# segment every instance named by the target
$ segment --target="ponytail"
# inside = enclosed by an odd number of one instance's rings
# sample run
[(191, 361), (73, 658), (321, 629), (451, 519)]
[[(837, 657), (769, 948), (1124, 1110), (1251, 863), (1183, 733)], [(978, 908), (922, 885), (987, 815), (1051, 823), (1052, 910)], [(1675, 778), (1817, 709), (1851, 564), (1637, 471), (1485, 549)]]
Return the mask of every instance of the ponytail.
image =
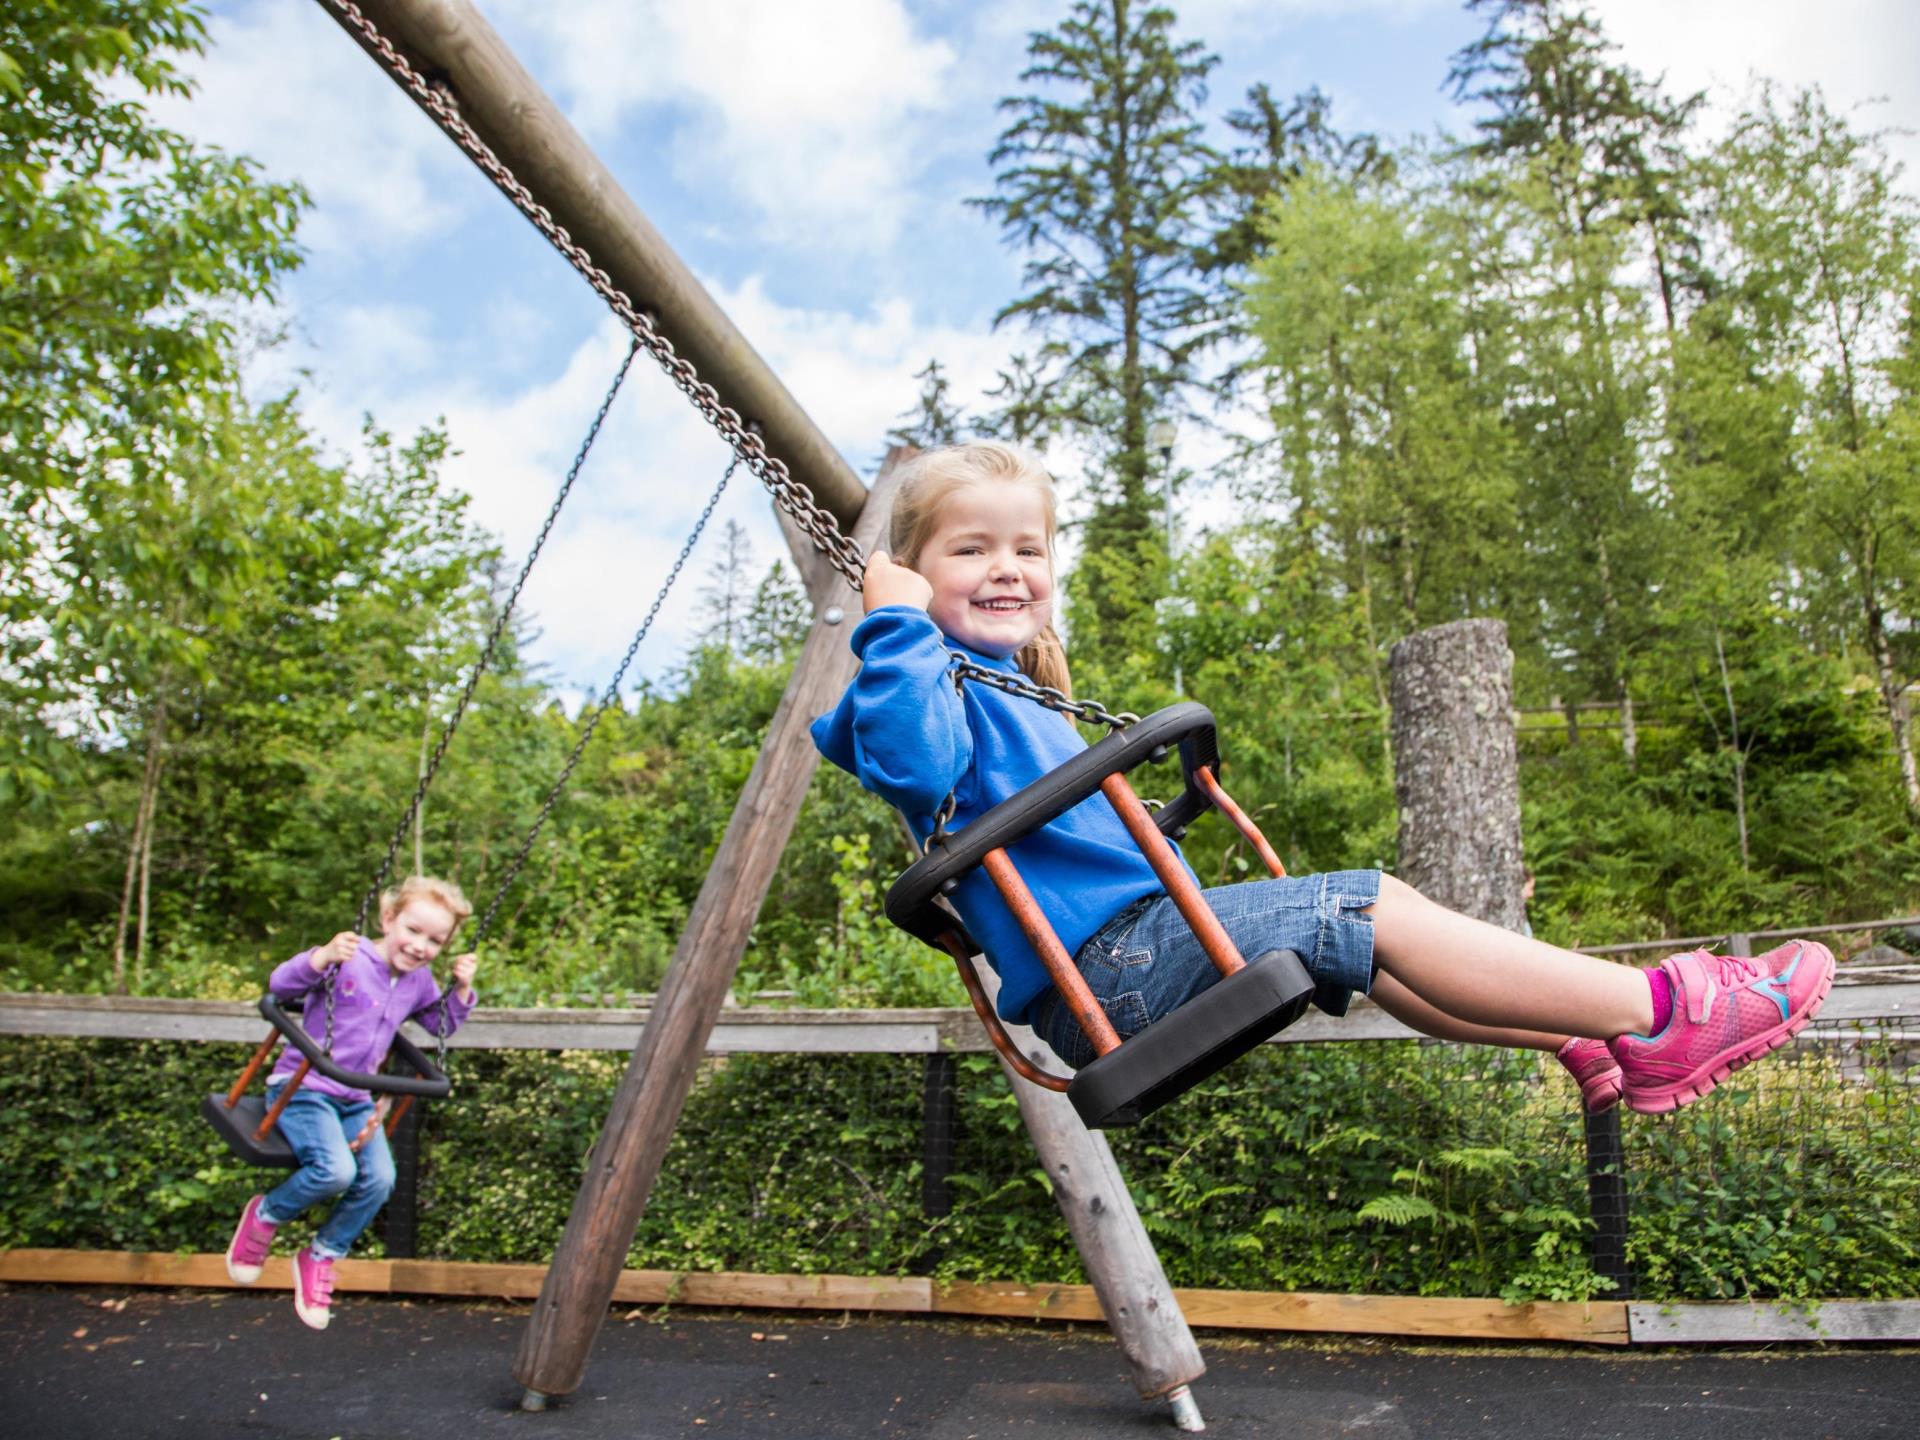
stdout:
[(1033, 640), (1015, 655), (1017, 667), (1037, 684), (1052, 688), (1071, 696), (1071, 679), (1063, 644), (1054, 628), (1050, 624), (1043, 627)]

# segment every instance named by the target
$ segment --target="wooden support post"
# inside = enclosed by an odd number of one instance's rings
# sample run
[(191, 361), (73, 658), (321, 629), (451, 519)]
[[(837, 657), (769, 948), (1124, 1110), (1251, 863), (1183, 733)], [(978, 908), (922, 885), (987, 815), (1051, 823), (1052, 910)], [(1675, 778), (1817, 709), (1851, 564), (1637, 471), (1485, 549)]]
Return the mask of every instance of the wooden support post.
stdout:
[[(1184, 1417), (1199, 1415), (1185, 1387), (1205, 1373), (1206, 1366), (1104, 1135), (1086, 1129), (1066, 1096), (1027, 1082), (996, 1054), (1046, 1171), (1104, 1315), (1128, 1365), (1133, 1383), (1143, 1400), (1164, 1397), (1174, 1402), (1181, 1429), (1191, 1428)], [(1006, 1030), (1020, 1052), (1055, 1072), (1064, 1067), (1030, 1028), (1009, 1023)], [(974, 966), (989, 994), (997, 994), (998, 978), (975, 956)]]
[[(562, 1239), (537, 1301), (513, 1370), (529, 1410), (579, 1387), (593, 1340), (606, 1315), (649, 1194), (819, 757), (807, 732), (811, 719), (830, 708), (853, 674), (855, 662), (846, 642), (847, 628), (819, 621), (813, 626), (676, 948), (672, 962), (592, 1152)], [(892, 478), (883, 472), (853, 534), (863, 548), (870, 548), (891, 506)]]

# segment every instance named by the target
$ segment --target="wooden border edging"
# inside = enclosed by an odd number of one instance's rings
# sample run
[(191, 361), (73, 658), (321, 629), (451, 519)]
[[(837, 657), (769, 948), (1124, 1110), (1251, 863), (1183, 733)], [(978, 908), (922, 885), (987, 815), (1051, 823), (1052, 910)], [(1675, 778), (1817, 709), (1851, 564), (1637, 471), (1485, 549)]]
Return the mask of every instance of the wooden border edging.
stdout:
[[(1175, 1289), (1176, 1300), (1195, 1325), (1226, 1329), (1625, 1345), (1629, 1341), (1627, 1307), (1623, 1302), (1506, 1304), (1496, 1299), (1349, 1296)], [(1098, 1322), (1105, 1319), (1090, 1285), (1025, 1285), (1007, 1282), (939, 1285), (925, 1278), (680, 1272), (623, 1270), (612, 1297), (617, 1304), (672, 1304), (754, 1309), (840, 1310), (1041, 1320)], [(37, 1249), (0, 1252), (0, 1282), (240, 1289), (227, 1275), (222, 1255)], [(396, 1260), (345, 1260), (337, 1268), (337, 1289), (344, 1293), (401, 1294), (448, 1298), (532, 1299), (539, 1293), (547, 1268), (539, 1265)], [(253, 1289), (290, 1289), (276, 1267)]]
[(1829, 1300), (1810, 1305), (1766, 1301), (1674, 1304), (1631, 1303), (1627, 1307), (1630, 1344), (1879, 1342), (1920, 1341), (1920, 1301)]
[[(1756, 1302), (1654, 1304), (1621, 1302), (1505, 1304), (1497, 1299), (1375, 1296), (1175, 1289), (1177, 1302), (1195, 1326), (1237, 1330), (1620, 1345), (1784, 1343), (1920, 1342), (1920, 1301), (1835, 1299), (1811, 1306)], [(691, 1272), (623, 1270), (613, 1296), (617, 1304), (672, 1304), (752, 1309), (838, 1310), (1098, 1323), (1104, 1318), (1091, 1286), (1078, 1284), (936, 1283), (924, 1278)], [(0, 1252), (0, 1282), (236, 1289), (219, 1254), (19, 1249)], [(531, 1299), (539, 1293), (545, 1266), (416, 1260), (346, 1260), (339, 1264), (337, 1288), (344, 1293), (414, 1295), (438, 1298)], [(276, 1267), (254, 1289), (289, 1289)]]

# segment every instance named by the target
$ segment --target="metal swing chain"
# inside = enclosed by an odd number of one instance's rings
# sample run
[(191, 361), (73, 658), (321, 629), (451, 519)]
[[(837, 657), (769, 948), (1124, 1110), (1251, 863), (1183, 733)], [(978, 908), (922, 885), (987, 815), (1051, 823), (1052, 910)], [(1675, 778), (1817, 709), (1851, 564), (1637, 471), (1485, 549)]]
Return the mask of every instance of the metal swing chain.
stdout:
[[(606, 712), (616, 703), (623, 678), (720, 501), (741, 459), (736, 451), (705, 506), (607, 686), (545, 798), (518, 851), (509, 864), (475, 930), (472, 943), (476, 948), (485, 940), (506, 897), (531, 854), (540, 834)], [(433, 1033), (436, 1041), (436, 1063), (445, 1071), (452, 988), (443, 991), (437, 1003), (439, 1022)]]
[(736, 452), (705, 506), (600, 699), (548, 793), (520, 849), (507, 868), (474, 934), (475, 946), (485, 939), (505, 898), (525, 864), (553, 808), (584, 753), (602, 717), (617, 703), (620, 687), (626, 673), (722, 497), (741, 457)]
[[(512, 615), (517, 600), (623, 384), (640, 346), (633, 342), (626, 353), (598, 409), (528, 555), (468, 677), (454, 709), (443, 726), (436, 745), (358, 911), (353, 933), (364, 934), (370, 915), (443, 758)], [(325, 1023), (322, 1051), (330, 1055), (334, 1027), (337, 966), (329, 967), (324, 981)], [(441, 1052), (444, 1059), (444, 1036)]]
[(325, 0), (363, 39), (379, 60), (607, 303), (708, 422), (712, 424), (856, 592), (860, 589), (865, 555), (814, 499), (810, 487), (792, 478), (785, 464), (768, 452), (764, 442), (675, 349), (670, 340), (655, 329), (653, 318), (613, 284), (609, 276), (472, 129), (446, 86), (426, 80), (351, 0)]
[(1033, 700), (1047, 708), (1067, 715), (1083, 723), (1106, 725), (1117, 732), (1139, 722), (1140, 716), (1131, 712), (1112, 712), (1096, 700), (1076, 700), (1057, 688), (1042, 685), (1021, 673), (995, 670), (981, 665), (961, 655), (952, 654), (949, 666), (957, 689), (966, 681), (971, 681)]
[(451, 741), (506, 628), (522, 590), (616, 398), (639, 347), (631, 344), (576, 454), (574, 460), (475, 663), (451, 715), (447, 719), (410, 802), (395, 831), (374, 880), (360, 906), (355, 927), (356, 933), (363, 932), (368, 918)]
[[(656, 327), (652, 315), (638, 307), (485, 142), (462, 115), (449, 86), (424, 78), (352, 0), (323, 0), (362, 37), (372, 54), (595, 290), (701, 414), (723, 437), (782, 508), (855, 592), (862, 592), (866, 557), (862, 549), (815, 500), (809, 487), (792, 477), (785, 463), (767, 452), (763, 437), (720, 399), (717, 391)], [(1021, 675), (990, 670), (958, 655), (951, 657), (956, 683), (971, 678), (1085, 722), (1123, 728), (1139, 719), (1129, 713), (1114, 714), (1095, 701), (1074, 701), (1056, 688), (1042, 686)]]

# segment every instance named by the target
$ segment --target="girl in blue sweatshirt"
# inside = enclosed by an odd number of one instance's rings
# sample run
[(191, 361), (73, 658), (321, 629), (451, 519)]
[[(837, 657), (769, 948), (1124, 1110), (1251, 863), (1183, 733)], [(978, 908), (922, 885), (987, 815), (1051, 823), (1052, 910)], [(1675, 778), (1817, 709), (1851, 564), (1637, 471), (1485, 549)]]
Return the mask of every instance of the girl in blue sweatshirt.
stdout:
[[(1204, 892), (1241, 955), (1293, 949), (1316, 981), (1315, 1005), (1338, 1016), (1358, 991), (1416, 1030), (1441, 1038), (1554, 1051), (1574, 1075), (1590, 1109), (1605, 1108), (1623, 1095), (1635, 1109), (1670, 1110), (1704, 1094), (1734, 1069), (1778, 1046), (1810, 1020), (1831, 983), (1833, 956), (1821, 945), (1798, 941), (1755, 959), (1688, 952), (1649, 972), (1577, 954), (1450, 911), (1374, 869), (1251, 881)], [(947, 828), (957, 830), (1086, 747), (1070, 720), (1028, 699), (976, 683), (957, 689), (948, 674), (954, 654), (1067, 691), (1066, 658), (1052, 625), (1055, 499), (1051, 481), (1036, 459), (1005, 444), (978, 442), (921, 453), (899, 481), (887, 549), (874, 553), (864, 575), (865, 616), (849, 639), (863, 666), (836, 707), (811, 727), (820, 752), (902, 813), (923, 842), (951, 795), (955, 809)], [(1104, 797), (1098, 793), (1009, 848), (1013, 861), (1122, 1039), (1129, 1037), (1215, 982), (1219, 975)], [(975, 869), (948, 898), (1000, 977), (1000, 1016), (1033, 1027), (1069, 1065), (1086, 1065), (1094, 1053), (985, 870)]]

